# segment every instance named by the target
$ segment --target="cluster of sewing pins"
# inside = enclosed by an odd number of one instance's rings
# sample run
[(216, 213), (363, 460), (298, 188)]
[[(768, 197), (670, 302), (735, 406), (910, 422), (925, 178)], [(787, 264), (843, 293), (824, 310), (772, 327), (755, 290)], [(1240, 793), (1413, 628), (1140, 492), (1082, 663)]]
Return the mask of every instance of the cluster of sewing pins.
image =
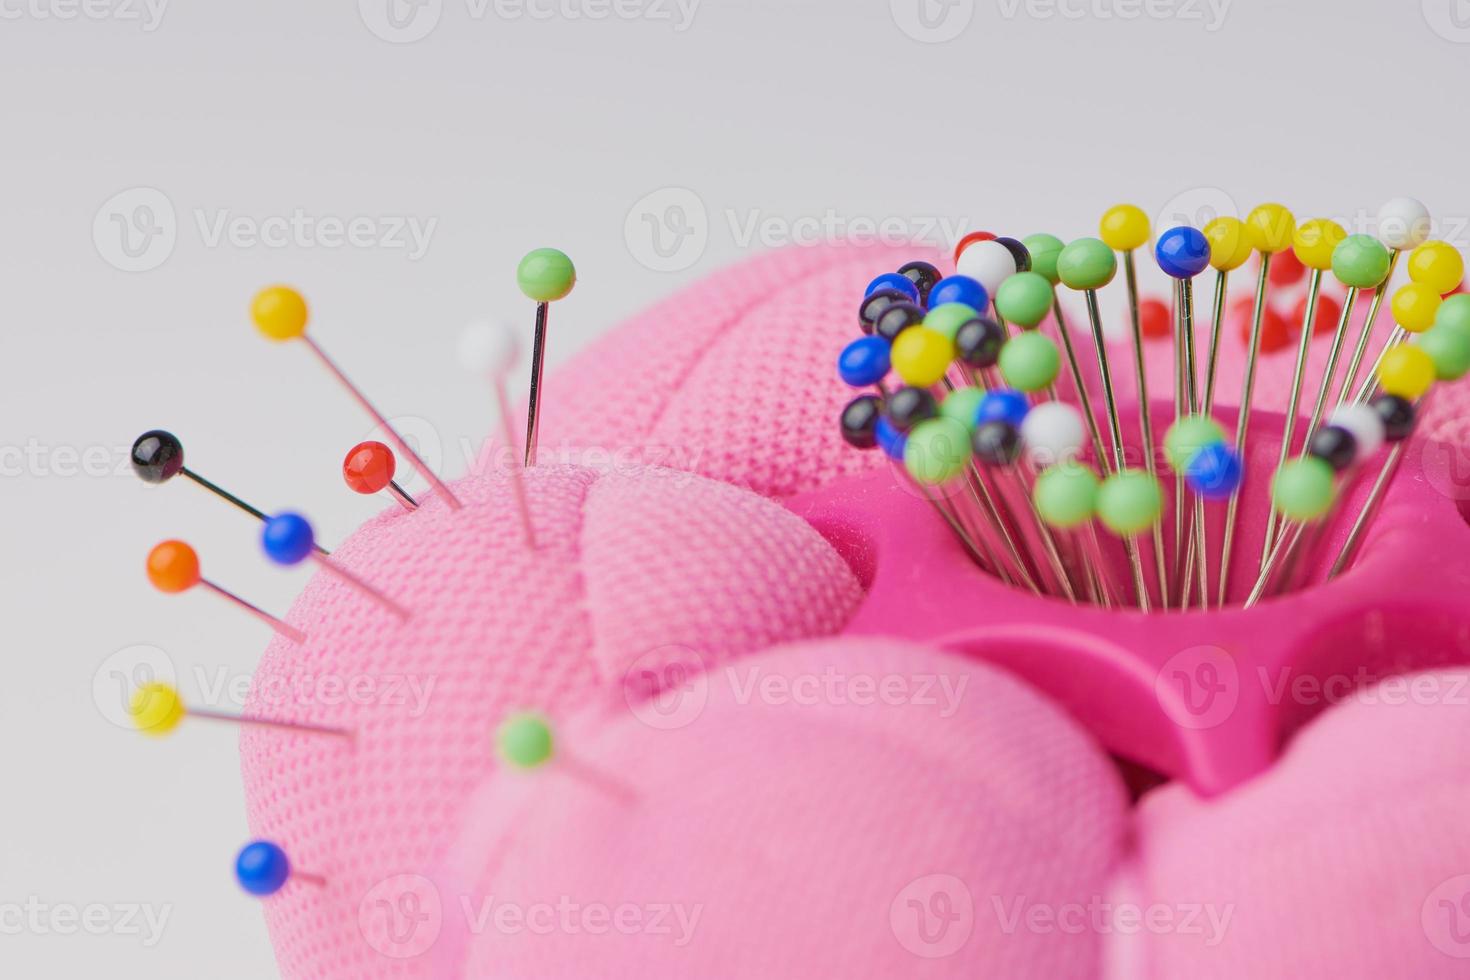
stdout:
[[(1072, 602), (1150, 610), (1201, 610), (1254, 602), (1313, 584), (1313, 568), (1332, 578), (1351, 566), (1390, 484), (1431, 386), (1470, 372), (1470, 295), (1460, 293), (1465, 263), (1456, 248), (1429, 238), (1430, 218), (1422, 203), (1399, 197), (1380, 208), (1376, 235), (1351, 234), (1330, 218), (1299, 222), (1280, 204), (1261, 205), (1243, 219), (1220, 216), (1201, 229), (1180, 225), (1153, 235), (1146, 214), (1130, 204), (1111, 208), (1101, 218), (1099, 235), (1066, 242), (1045, 233), (1018, 240), (977, 231), (958, 242), (952, 276), (920, 260), (874, 278), (858, 304), (860, 335), (838, 355), (839, 376), (860, 393), (840, 413), (841, 436), (857, 449), (881, 451), (933, 507), (977, 565), (1008, 584)], [(1253, 580), (1232, 581), (1232, 556), (1246, 545), (1238, 518), (1250, 448), (1257, 366), (1269, 310), (1273, 258), (1287, 252), (1309, 272), (1297, 352)], [(1150, 402), (1145, 367), (1145, 338), (1134, 256), (1153, 239), (1153, 259), (1174, 284), (1167, 336), (1172, 344), (1173, 403)], [(1213, 418), (1230, 274), (1255, 257), (1258, 265), (1234, 433)], [(1125, 426), (1098, 300), (1122, 265), (1127, 296), (1137, 418)], [(1325, 276), (1331, 274), (1345, 290), (1324, 368), (1309, 401), (1307, 363)], [(1321, 551), (1358, 481), (1372, 479), (1371, 489), (1330, 563)], [(1207, 344), (1196, 344), (1194, 278), (1214, 268), (1213, 317)], [(1403, 252), (1409, 277), (1388, 302), (1394, 324), (1360, 380), (1380, 310)], [(1057, 287), (1083, 294), (1091, 338), (1073, 337)], [(1356, 338), (1349, 337), (1356, 304), (1370, 304)], [(1070, 390), (1065, 400), (1057, 390), (1064, 365)]]
[[(384, 433), (390, 444), (365, 440), (348, 451), (341, 468), (345, 484), (357, 494), (387, 493), (411, 515), (422, 506), (395, 480), (398, 458), (407, 459), (445, 506), (457, 511), (464, 506), (450, 488), (435, 474), (307, 332), (309, 316), (305, 298), (291, 287), (275, 286), (261, 291), (251, 303), (251, 317), (259, 332), (272, 341), (299, 341), (311, 351)], [(165, 484), (181, 476), (258, 521), (261, 549), (271, 562), (287, 566), (309, 561), (353, 590), (364, 602), (386, 617), (384, 628), (408, 623), (414, 614), (385, 591), (334, 561), (305, 517), (293, 511), (266, 513), (187, 467), (181, 440), (166, 430), (150, 430), (135, 439), (130, 460), (137, 475), (148, 484)], [(567, 296), (576, 282), (571, 259), (556, 249), (537, 249), (523, 259), (516, 274), (520, 290), (536, 304), (530, 399), (524, 458), (511, 466), (511, 479), (525, 544), (537, 547), (522, 477), (522, 467), (534, 465), (550, 303)], [(187, 718), (335, 739), (349, 752), (356, 748), (356, 733), (353, 729), (189, 706), (173, 686), (156, 680), (136, 687), (127, 708), (134, 726), (147, 735), (168, 736)], [(294, 645), (307, 642), (307, 633), (203, 576), (196, 549), (181, 540), (166, 540), (151, 549), (146, 562), (147, 579), (162, 593), (183, 593), (199, 586), (257, 618)], [(482, 322), (469, 325), (461, 335), (459, 355), (467, 370), (490, 381), (503, 429), (501, 436), (514, 453), (516, 442), (507, 393), (507, 377), (518, 357), (519, 344), (509, 327)], [(519, 712), (505, 719), (493, 736), (499, 757), (514, 768), (535, 769), (557, 758), (560, 768), (602, 789), (619, 792), (618, 785), (556, 750), (549, 723), (534, 713)], [(246, 844), (237, 854), (234, 873), (242, 889), (255, 896), (272, 896), (292, 880), (326, 888), (328, 876), (296, 869), (280, 843), (259, 839)]]

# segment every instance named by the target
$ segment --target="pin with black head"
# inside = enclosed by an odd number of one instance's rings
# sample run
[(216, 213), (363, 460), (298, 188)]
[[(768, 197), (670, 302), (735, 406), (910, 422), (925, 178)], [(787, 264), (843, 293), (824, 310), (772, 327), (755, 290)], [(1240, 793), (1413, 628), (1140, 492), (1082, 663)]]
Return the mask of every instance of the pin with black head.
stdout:
[[(138, 437), (132, 447), (130, 459), (133, 470), (144, 482), (155, 485), (163, 484), (180, 475), (260, 521), (267, 521), (267, 514), (191, 470), (185, 464), (184, 449), (178, 437), (166, 430), (149, 430)], [(317, 545), (317, 550), (324, 555), (330, 552)]]
[(877, 427), (882, 415), (882, 401), (875, 395), (868, 394), (859, 396), (848, 403), (843, 409), (840, 415), (840, 429), (844, 440), (848, 445), (861, 450), (869, 450), (877, 447)]
[(872, 333), (892, 343), (896, 340), (899, 334), (912, 327), (921, 325), (927, 315), (925, 309), (916, 303), (905, 300), (890, 304), (876, 319)]
[(943, 274), (931, 263), (916, 260), (905, 264), (899, 268), (898, 273), (911, 280), (918, 290), (918, 302), (922, 305), (927, 305), (929, 293), (933, 286), (943, 278)]
[(897, 303), (908, 303), (913, 302), (908, 293), (894, 288), (882, 288), (865, 295), (859, 306), (858, 317), (859, 326), (864, 334), (873, 334), (880, 315), (891, 306)]

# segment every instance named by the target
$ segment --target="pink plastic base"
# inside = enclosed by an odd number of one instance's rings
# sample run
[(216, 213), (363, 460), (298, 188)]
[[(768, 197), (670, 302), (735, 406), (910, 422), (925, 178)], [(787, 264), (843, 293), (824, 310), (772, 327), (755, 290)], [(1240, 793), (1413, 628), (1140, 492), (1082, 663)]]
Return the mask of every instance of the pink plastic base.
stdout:
[[(1267, 769), (1292, 733), (1330, 701), (1387, 676), (1442, 664), (1470, 662), (1470, 618), (1463, 598), (1470, 585), (1470, 562), (1463, 558), (1470, 531), (1451, 497), (1437, 489), (1423, 466), (1427, 450), (1439, 445), (1422, 439), (1411, 445), (1355, 566), (1334, 580), (1243, 609), (1238, 606), (1255, 581), (1268, 502), (1267, 484), (1279, 451), (1283, 416), (1258, 412), (1252, 427), (1230, 588), (1235, 609), (1168, 614), (1078, 606), (1008, 586), (977, 568), (927, 501), (892, 470), (855, 479), (789, 502), (845, 555), (868, 589), (865, 602), (846, 630), (850, 634), (906, 637), (967, 653), (1002, 666), (1062, 703), (1112, 751), (1213, 796)], [(1367, 467), (1317, 557), (1319, 566), (1331, 563), (1381, 464), (1382, 454)], [(1209, 504), (1211, 569), (1218, 563), (1225, 504)], [(1137, 407), (1120, 405), (1126, 445), (1137, 446)], [(1155, 430), (1160, 438), (1173, 418), (1173, 408), (1155, 404)], [(1129, 582), (1120, 549), (1111, 571), (1117, 584)], [(1325, 693), (1320, 699), (1292, 696), (1304, 687)], [(1172, 515), (1166, 511), (1163, 523), (1172, 541)], [(1233, 432), (1231, 412), (1216, 415)], [(1160, 474), (1172, 492), (1173, 476)]]

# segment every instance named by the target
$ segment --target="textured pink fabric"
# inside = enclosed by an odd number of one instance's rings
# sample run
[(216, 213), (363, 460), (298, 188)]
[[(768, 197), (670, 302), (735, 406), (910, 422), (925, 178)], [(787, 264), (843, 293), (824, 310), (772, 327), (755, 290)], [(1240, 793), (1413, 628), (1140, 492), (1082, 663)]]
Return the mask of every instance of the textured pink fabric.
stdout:
[[(1469, 857), (1453, 840), (1463, 808), (1465, 706), (1360, 706), (1330, 711), (1304, 729), (1276, 772), (1208, 804), (1170, 786), (1146, 798), (1134, 827), (1096, 747), (1038, 697), (989, 669), (919, 648), (851, 641), (776, 652), (765, 660), (777, 674), (843, 662), (968, 673), (975, 692), (956, 715), (736, 702), (722, 667), (775, 643), (838, 632), (861, 599), (855, 577), (826, 543), (767, 497), (805, 492), (880, 463), (835, 438), (835, 414), (850, 394), (834, 381), (835, 354), (854, 333), (853, 306), (868, 279), (920, 254), (909, 250), (828, 248), (766, 254), (680, 294), (593, 345), (548, 383), (542, 458), (589, 461), (631, 454), (681, 470), (546, 465), (529, 475), (541, 550), (523, 548), (504, 475), (491, 469), (458, 485), (467, 510), (454, 515), (437, 503), (370, 521), (335, 557), (415, 610), (415, 620), (400, 628), (332, 580), (317, 576), (288, 617), (311, 636), (302, 648), (277, 639), (263, 660), (250, 710), (359, 729), (355, 751), (332, 740), (251, 731), (241, 742), (252, 831), (282, 842), (300, 867), (328, 877), (325, 891), (295, 882), (264, 905), (286, 978), (549, 976), (983, 976), (1069, 978), (1462, 976), (1466, 952), (1446, 913), (1470, 907), (1457, 884)], [(493, 893), (519, 902), (704, 903), (703, 927), (677, 952), (647, 938), (467, 932), (458, 898)], [(1235, 903), (1224, 940), (1207, 948), (1183, 930), (1123, 939), (1114, 928), (993, 930), (1019, 893), (1051, 915), (1121, 897), (1164, 906)], [(973, 898), (975, 934), (946, 958), (907, 948), (885, 914), (906, 883), (933, 874), (957, 876)], [(496, 772), (490, 733), (509, 709), (534, 706), (567, 723), (559, 769), (512, 780)], [(280, 702), (271, 692), (320, 675), (377, 682), (375, 703)], [(1461, 384), (1439, 391), (1425, 431), (1462, 440), (1470, 395)], [(389, 675), (435, 680), (425, 712), (386, 702)], [(394, 924), (422, 921), (427, 897), (403, 883), (435, 886), (440, 927), (420, 950)], [(1239, 390), (1239, 338), (1226, 336), (1219, 403), (1232, 405)], [(1262, 368), (1257, 405), (1284, 405), (1282, 353)], [(667, 729), (686, 702), (670, 695), (704, 683), (709, 704), (690, 725)], [(1157, 348), (1154, 394), (1167, 396), (1170, 374)], [(1114, 348), (1122, 393), (1131, 393), (1125, 348)]]
[[(252, 730), (242, 738), (243, 770), (253, 833), (282, 843), (298, 866), (329, 878), (326, 890), (295, 883), (265, 904), (283, 975), (293, 979), (427, 975), (424, 962), (385, 958), (363, 941), (358, 906), (383, 877), (422, 869), (438, 856), (470, 790), (493, 768), (492, 733), (506, 713), (528, 707), (558, 716), (621, 682), (624, 667), (670, 643), (692, 644), (709, 664), (787, 639), (830, 634), (843, 625), (861, 595), (849, 568), (815, 532), (783, 508), (742, 491), (681, 473), (634, 468), (606, 474), (565, 466), (542, 466), (527, 473), (539, 549), (526, 549), (505, 478), (470, 479), (455, 486), (465, 509), (456, 513), (431, 498), (413, 515), (395, 508), (363, 527), (332, 557), (414, 611), (402, 626), (328, 575), (314, 577), (286, 618), (309, 634), (302, 647), (278, 637), (257, 670), (250, 712), (357, 729), (355, 749), (338, 739)], [(409, 697), (404, 676), (417, 680), (428, 699)], [(350, 696), (320, 686), (321, 678), (362, 693)], [(641, 539), (657, 548), (656, 559), (631, 544)]]
[(1229, 980), (1242, 977), (1353, 980), (1399, 977), (1433, 980), (1470, 976), (1470, 841), (1464, 831), (1470, 785), (1470, 672), (1458, 670), (1394, 679), (1361, 692), (1302, 731), (1275, 770), (1230, 795), (1205, 804), (1178, 786), (1165, 787), (1144, 800), (1136, 819), (1139, 841), (1132, 886), (1142, 903), (1178, 909), (1185, 903), (1212, 903), (1229, 920), (1220, 934), (1165, 931), (1139, 940), (1134, 963), (1144, 969), (1117, 975), (1113, 980), (1169, 980), (1180, 977)]
[[(1125, 835), (1127, 798), (1117, 774), (1082, 731), (1055, 708), (994, 668), (898, 641), (849, 640), (807, 643), (732, 663), (682, 691), (683, 708), (619, 704), (611, 717), (586, 717), (565, 739), (577, 769), (621, 781), (626, 795), (603, 791), (577, 771), (501, 772), (489, 778), (465, 813), (465, 827), (439, 885), (445, 916), (442, 952), (465, 960), (440, 963), (443, 975), (555, 978), (726, 977), (734, 978), (1079, 977), (1093, 974), (1102, 937), (1026, 929), (1028, 909), (1082, 904), (1102, 891)], [(665, 935), (639, 926), (592, 935), (577, 919), (555, 918), (545, 931), (463, 919), (463, 894), (476, 911), (492, 903), (522, 910), (567, 900), (578, 908), (682, 906), (688, 928)]]

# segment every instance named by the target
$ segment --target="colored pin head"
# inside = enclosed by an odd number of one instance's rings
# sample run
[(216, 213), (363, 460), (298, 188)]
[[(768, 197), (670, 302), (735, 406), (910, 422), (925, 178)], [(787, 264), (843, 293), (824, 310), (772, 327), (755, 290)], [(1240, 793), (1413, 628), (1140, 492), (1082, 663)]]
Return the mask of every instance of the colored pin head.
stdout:
[(1139, 208), (1130, 204), (1119, 204), (1107, 210), (1100, 219), (1099, 228), (1099, 237), (1112, 250), (1123, 252), (1130, 252), (1146, 244), (1150, 236), (1150, 223), (1146, 214)]
[(961, 252), (956, 263), (956, 274), (967, 276), (980, 282), (990, 297), (995, 296), (1001, 284), (1018, 271), (1015, 255), (1008, 247), (993, 239), (973, 242)]
[(961, 473), (971, 457), (970, 431), (962, 424), (951, 418), (939, 417), (920, 422), (907, 436), (903, 457), (905, 467), (914, 480), (924, 485), (938, 485), (949, 481)]
[(893, 304), (909, 301), (907, 295), (902, 291), (894, 289), (881, 289), (865, 296), (859, 306), (858, 320), (860, 328), (864, 334), (872, 334), (880, 315)]
[(313, 530), (309, 522), (298, 513), (285, 512), (269, 518), (262, 527), (261, 540), (263, 550), (272, 561), (282, 565), (295, 565), (312, 555), (315, 543)]
[(1443, 301), (1440, 293), (1430, 284), (1412, 281), (1403, 285), (1395, 292), (1391, 301), (1391, 312), (1396, 323), (1409, 333), (1424, 333), (1435, 323), (1439, 309)]
[(1044, 233), (1036, 233), (1021, 240), (1031, 257), (1031, 271), (1041, 275), (1053, 286), (1059, 281), (1057, 270), (1057, 261), (1064, 246), (1063, 242), (1056, 236)]
[(1051, 311), (1054, 298), (1052, 284), (1044, 275), (1033, 271), (1019, 272), (1005, 281), (995, 297), (996, 309), (1008, 321), (1028, 329), (1037, 327)]
[(840, 414), (840, 428), (844, 441), (855, 448), (866, 450), (877, 446), (876, 427), (881, 414), (882, 404), (877, 395), (860, 395), (848, 403)]
[(877, 445), (888, 459), (899, 464), (904, 462), (907, 439), (907, 435), (899, 430), (884, 416), (880, 414), (875, 426), (874, 434)]
[(1386, 441), (1391, 442), (1398, 442), (1408, 438), (1412, 434), (1416, 420), (1416, 412), (1414, 403), (1401, 396), (1386, 392), (1374, 398), (1369, 404), (1382, 422)]
[(918, 423), (938, 415), (938, 405), (934, 396), (925, 388), (903, 386), (893, 392), (887, 400), (885, 413), (899, 431), (908, 432)]
[(235, 875), (242, 889), (253, 895), (263, 897), (273, 895), (283, 887), (291, 876), (291, 865), (283, 849), (273, 842), (261, 840), (249, 843), (241, 849), (236, 858)]
[(987, 231), (969, 232), (958, 241), (953, 252), (953, 257), (956, 263), (967, 248), (974, 243), (982, 241), (992, 241), (996, 239), (996, 235)]
[(957, 388), (948, 394), (939, 405), (939, 415), (958, 421), (968, 429), (975, 427), (980, 404), (984, 397), (984, 392), (977, 388), (965, 386)]
[(1003, 245), (1011, 252), (1017, 272), (1022, 273), (1032, 270), (1032, 257), (1024, 243), (1014, 238), (1002, 236), (994, 240)]
[(985, 393), (980, 401), (975, 420), (977, 425), (996, 420), (1004, 420), (1017, 427), (1022, 425), (1031, 407), (1025, 396), (1016, 391), (1002, 389)]
[(1415, 342), (1433, 360), (1438, 380), (1457, 380), (1470, 372), (1470, 329), (1444, 324), (1438, 324), (1419, 336)]
[(1388, 249), (1376, 238), (1362, 233), (1347, 237), (1334, 248), (1331, 266), (1334, 275), (1345, 285), (1361, 289), (1374, 289), (1388, 277), (1391, 259)]
[(891, 355), (892, 368), (909, 386), (926, 387), (939, 383), (945, 376), (955, 354), (954, 344), (947, 336), (926, 326), (920, 326), (904, 331), (893, 344)]
[(396, 469), (396, 460), (390, 448), (381, 442), (365, 441), (353, 447), (344, 460), (342, 469), (345, 482), (354, 491), (361, 494), (374, 494), (386, 488), (392, 482)]
[(865, 295), (870, 295), (879, 290), (886, 289), (892, 289), (903, 293), (910, 302), (919, 302), (920, 296), (918, 287), (913, 280), (899, 273), (891, 272), (879, 275), (870, 282), (865, 290)]
[(1389, 248), (1398, 250), (1413, 249), (1427, 240), (1431, 230), (1431, 222), (1428, 210), (1421, 202), (1409, 197), (1396, 197), (1384, 203), (1378, 213), (1378, 236)]
[(1443, 295), (1452, 292), (1461, 284), (1465, 270), (1464, 258), (1457, 249), (1443, 241), (1428, 241), (1415, 248), (1409, 258), (1408, 273), (1412, 281), (1428, 285)]
[(878, 315), (873, 332), (874, 336), (882, 338), (891, 344), (904, 331), (925, 322), (926, 313), (923, 307), (906, 299), (888, 306)]
[(1070, 288), (1077, 290), (1094, 290), (1102, 288), (1111, 282), (1117, 272), (1117, 259), (1112, 249), (1098, 238), (1079, 238), (1067, 244), (1058, 257), (1057, 268), (1060, 281)]
[(1437, 379), (1437, 370), (1432, 357), (1419, 346), (1410, 344), (1398, 344), (1386, 351), (1379, 364), (1378, 377), (1381, 386), (1388, 394), (1411, 400), (1421, 397)]
[(1311, 219), (1298, 226), (1294, 233), (1292, 251), (1305, 267), (1326, 272), (1332, 268), (1333, 256), (1337, 247), (1348, 235), (1341, 225), (1329, 219)]
[(840, 354), (838, 361), (838, 373), (842, 380), (851, 387), (865, 387), (880, 383), (890, 370), (890, 346), (888, 341), (880, 337), (873, 336), (859, 338), (849, 343)]
[(980, 282), (967, 276), (955, 275), (940, 280), (928, 293), (928, 305), (930, 309), (953, 303), (962, 304), (978, 312), (985, 310), (989, 303), (988, 293)]
[(1172, 425), (1165, 435), (1164, 444), (1165, 459), (1176, 473), (1184, 473), (1195, 454), (1205, 447), (1224, 443), (1226, 438), (1225, 430), (1212, 418), (1205, 416), (1186, 416)]
[(458, 356), (463, 369), (478, 377), (503, 378), (511, 372), (520, 356), (520, 343), (516, 334), (507, 324), (487, 321), (476, 321), (467, 325), (461, 333), (458, 346)]
[(185, 591), (200, 582), (201, 578), (199, 559), (194, 549), (184, 541), (168, 540), (157, 545), (150, 551), (147, 561), (147, 574), (150, 581), (156, 588), (165, 593), (177, 593)]
[(251, 316), (258, 330), (269, 339), (283, 341), (298, 338), (305, 334), (309, 317), (308, 305), (300, 292), (288, 286), (276, 285), (262, 290), (256, 294), (251, 305)]
[(1043, 391), (1054, 383), (1060, 369), (1060, 356), (1056, 344), (1048, 337), (1038, 332), (1020, 332), (1002, 346), (999, 358), (999, 369), (1007, 384), (1023, 392)]
[(1179, 226), (1163, 232), (1156, 243), (1155, 254), (1158, 265), (1170, 277), (1178, 279), (1190, 279), (1202, 272), (1210, 263), (1210, 244), (1203, 232), (1188, 226)]
[(1334, 497), (1334, 473), (1332, 467), (1323, 460), (1310, 455), (1287, 461), (1276, 473), (1272, 482), (1272, 500), (1275, 507), (1291, 521), (1311, 521), (1321, 517), (1331, 508)]
[(998, 362), (1000, 352), (1006, 341), (1005, 330), (993, 320), (983, 317), (975, 317), (967, 321), (958, 328), (955, 335), (955, 343), (958, 355), (968, 366), (980, 370), (992, 367)]
[(173, 434), (163, 430), (150, 430), (137, 437), (132, 447), (130, 459), (134, 472), (145, 482), (152, 484), (161, 484), (175, 477), (184, 468), (184, 456), (182, 444)]
[(1242, 221), (1232, 216), (1220, 216), (1205, 225), (1203, 232), (1210, 244), (1210, 263), (1217, 271), (1228, 272), (1237, 269), (1247, 261), (1253, 252), (1252, 244)]
[(962, 325), (982, 315), (979, 308), (958, 302), (949, 302), (932, 307), (924, 318), (923, 326), (936, 331), (953, 340)]
[(1042, 519), (1050, 525), (1062, 529), (1071, 529), (1085, 524), (1095, 513), (1100, 481), (1092, 470), (1084, 466), (1064, 464), (1047, 469), (1037, 476), (1033, 490), (1033, 500)]
[(1313, 436), (1307, 448), (1309, 454), (1328, 463), (1336, 473), (1347, 469), (1357, 458), (1356, 440), (1351, 431), (1341, 426), (1329, 424), (1317, 431)]
[(1470, 330), (1470, 294), (1454, 294), (1444, 298), (1436, 314), (1435, 325)]
[(1354, 438), (1355, 452), (1355, 462), (1361, 464), (1378, 452), (1387, 439), (1383, 421), (1371, 405), (1363, 404), (1347, 404), (1337, 408), (1329, 417), (1329, 425), (1341, 428), (1351, 433)]
[(1085, 437), (1084, 423), (1079, 411), (1071, 405), (1061, 402), (1047, 401), (1033, 407), (1025, 416), (1020, 425), (1020, 432), (1028, 459), (1033, 466), (1039, 469), (1071, 462), (1080, 455)]
[(932, 264), (928, 262), (915, 260), (907, 263), (899, 268), (898, 273), (909, 279), (918, 289), (920, 303), (926, 303), (932, 289), (943, 277), (942, 273)]
[(1184, 473), (1186, 481), (1195, 494), (1207, 500), (1222, 500), (1230, 498), (1240, 486), (1243, 476), (1243, 466), (1239, 456), (1232, 447), (1221, 441), (1201, 447), (1190, 459)]
[(541, 716), (530, 713), (519, 713), (509, 716), (499, 727), (496, 737), (498, 751), (503, 761), (518, 768), (531, 769), (543, 765), (553, 757), (555, 747), (553, 734), (549, 725)]
[(1255, 250), (1267, 254), (1279, 253), (1291, 247), (1294, 239), (1295, 219), (1289, 210), (1280, 204), (1270, 203), (1261, 205), (1252, 210), (1245, 220), (1244, 226), (1247, 239)]
[(1160, 519), (1163, 503), (1162, 492), (1157, 479), (1144, 470), (1119, 469), (1103, 481), (1097, 495), (1097, 509), (1099, 520), (1112, 532), (1121, 536), (1137, 534), (1152, 527)]
[(186, 713), (184, 705), (177, 691), (170, 685), (160, 682), (151, 682), (138, 687), (130, 698), (128, 712), (135, 726), (144, 734), (156, 737), (168, 735), (176, 728)]
[(1020, 433), (1016, 426), (1005, 420), (994, 420), (977, 425), (973, 431), (971, 438), (972, 451), (975, 458), (986, 465), (997, 466), (1008, 466), (1019, 457), (1022, 445)]
[(562, 299), (571, 292), (576, 282), (576, 273), (572, 262), (566, 254), (554, 248), (539, 248), (528, 253), (519, 263), (516, 274), (518, 286), (524, 295), (540, 304)]

